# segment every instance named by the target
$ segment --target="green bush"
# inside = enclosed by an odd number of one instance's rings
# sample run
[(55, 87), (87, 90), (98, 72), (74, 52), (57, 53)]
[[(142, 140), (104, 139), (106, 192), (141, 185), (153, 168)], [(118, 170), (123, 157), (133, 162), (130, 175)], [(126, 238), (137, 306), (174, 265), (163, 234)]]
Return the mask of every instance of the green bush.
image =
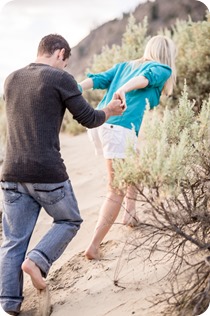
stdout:
[(192, 22), (191, 20), (187, 21), (178, 21), (173, 29), (174, 31), (173, 37), (178, 49), (178, 54), (176, 62), (177, 68), (177, 86), (174, 93), (176, 100), (180, 96), (183, 89), (184, 81), (186, 80), (188, 88), (188, 95), (190, 100), (194, 99), (196, 101), (195, 105), (197, 110), (199, 110), (202, 104), (202, 100), (208, 98), (210, 91), (209, 87), (210, 79), (210, 43), (209, 39), (210, 29), (210, 13), (207, 16), (207, 21)]
[(165, 302), (168, 309), (163, 315), (177, 315), (181, 316), (188, 315), (200, 315), (205, 309), (209, 303), (209, 296), (206, 296), (209, 290), (210, 260), (210, 195), (209, 191), (210, 185), (210, 98), (202, 103), (201, 110), (197, 116), (194, 109), (194, 102), (189, 100), (186, 85), (177, 106), (173, 109), (165, 109), (161, 118), (158, 109), (146, 110), (143, 133), (144, 137), (144, 142), (138, 155), (128, 148), (128, 157), (124, 160), (116, 160), (114, 165), (115, 173), (115, 185), (122, 190), (128, 185), (134, 185), (138, 193), (137, 199), (140, 203), (140, 222), (133, 240), (129, 239), (128, 243), (132, 245), (136, 255), (145, 254), (141, 259), (145, 262), (153, 261), (154, 267), (156, 267), (158, 257), (162, 265), (169, 264), (166, 280), (170, 281), (164, 292), (156, 296), (155, 305)]
[(140, 155), (138, 156), (134, 153), (129, 155), (125, 161), (116, 161), (116, 180), (118, 184), (126, 183), (135, 184), (139, 183), (151, 188), (160, 187), (163, 196), (180, 194), (180, 186), (184, 178), (189, 176), (189, 170), (195, 165), (202, 165), (203, 156), (209, 156), (210, 150), (210, 98), (203, 102), (202, 109), (197, 117), (193, 110), (194, 102), (189, 100), (189, 96), (185, 85), (183, 93), (176, 108), (170, 110), (166, 107), (161, 118), (157, 107), (151, 111), (147, 108), (144, 119), (143, 133), (145, 142), (143, 148), (140, 149)]

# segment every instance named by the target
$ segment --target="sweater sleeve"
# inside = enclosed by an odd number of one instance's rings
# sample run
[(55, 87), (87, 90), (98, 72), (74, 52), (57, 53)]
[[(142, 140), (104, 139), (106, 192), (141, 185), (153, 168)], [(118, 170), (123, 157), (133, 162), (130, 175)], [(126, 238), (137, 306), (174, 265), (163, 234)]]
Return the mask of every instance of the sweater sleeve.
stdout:
[(87, 77), (91, 78), (93, 81), (93, 89), (105, 89), (109, 88), (110, 84), (112, 81), (114, 77), (118, 67), (118, 64), (117, 64), (108, 70), (107, 71), (95, 74), (89, 73), (88, 72)]
[(85, 127), (89, 128), (93, 128), (102, 125), (105, 121), (106, 116), (104, 111), (98, 110), (93, 109), (89, 103), (84, 99), (78, 87), (77, 83), (74, 78), (70, 75), (68, 73), (68, 76), (64, 76), (62, 86), (62, 96), (63, 102), (65, 106), (73, 116), (73, 119), (78, 120), (76, 121)]
[(160, 65), (154, 65), (144, 70), (141, 74), (143, 76), (148, 79), (149, 82), (148, 87), (158, 87), (164, 85), (167, 80), (170, 76), (172, 72), (171, 68), (167, 66), (158, 64)]

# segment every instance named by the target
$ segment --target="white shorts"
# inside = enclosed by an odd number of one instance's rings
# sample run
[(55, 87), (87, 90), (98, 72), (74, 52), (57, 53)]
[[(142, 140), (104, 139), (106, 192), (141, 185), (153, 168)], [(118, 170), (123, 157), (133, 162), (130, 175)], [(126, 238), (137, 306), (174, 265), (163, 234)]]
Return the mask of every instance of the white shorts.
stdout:
[(130, 147), (135, 150), (137, 145), (137, 137), (134, 130), (129, 129), (121, 126), (106, 123), (96, 128), (88, 129), (88, 134), (90, 141), (94, 144), (95, 150), (96, 155), (103, 155), (105, 159), (125, 158), (128, 147)]

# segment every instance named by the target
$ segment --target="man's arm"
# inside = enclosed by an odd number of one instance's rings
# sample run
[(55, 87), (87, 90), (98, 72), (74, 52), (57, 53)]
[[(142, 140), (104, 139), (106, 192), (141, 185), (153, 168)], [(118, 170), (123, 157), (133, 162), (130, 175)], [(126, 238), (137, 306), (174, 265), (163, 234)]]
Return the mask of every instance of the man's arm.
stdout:
[(78, 123), (79, 123), (88, 128), (93, 128), (101, 125), (111, 116), (120, 115), (124, 112), (123, 111), (121, 100), (120, 100), (116, 98), (110, 101), (108, 105), (103, 109), (101, 110), (97, 110), (93, 109), (89, 103), (81, 96), (83, 95), (78, 95), (73, 97), (66, 100), (66, 106), (68, 109), (72, 114), (74, 119), (78, 121)]
[[(115, 96), (104, 109), (100, 110), (96, 110), (92, 108), (90, 104), (85, 100), (78, 88), (78, 84), (72, 76), (64, 72), (63, 76), (62, 89), (64, 90), (63, 94), (65, 98), (64, 102), (66, 107), (70, 112), (73, 116), (73, 119), (77, 120), (80, 124), (88, 128), (93, 128), (102, 125), (110, 116), (114, 116), (121, 115), (123, 112), (121, 101), (118, 96)], [(92, 86), (93, 82), (92, 78), (88, 78), (83, 81), (87, 84), (82, 83), (86, 88)]]
[[(103, 111), (105, 114), (105, 121), (109, 119), (108, 118), (112, 116), (120, 115), (122, 114), (124, 109), (121, 100), (118, 95), (114, 95), (113, 100), (111, 100), (109, 104), (105, 108), (100, 111)], [(82, 89), (83, 90), (87, 90), (93, 88), (93, 81), (91, 78), (87, 78), (79, 83), (79, 84)]]

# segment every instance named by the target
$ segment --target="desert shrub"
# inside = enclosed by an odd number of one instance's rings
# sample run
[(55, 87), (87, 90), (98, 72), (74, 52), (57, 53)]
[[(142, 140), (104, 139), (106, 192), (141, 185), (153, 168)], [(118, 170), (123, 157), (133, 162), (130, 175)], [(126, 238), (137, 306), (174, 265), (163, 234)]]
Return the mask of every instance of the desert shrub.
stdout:
[(194, 109), (194, 102), (189, 100), (186, 85), (176, 108), (172, 110), (165, 109), (162, 118), (156, 109), (151, 112), (147, 109), (145, 114), (144, 133), (145, 143), (138, 155), (128, 149), (129, 154), (126, 160), (115, 161), (115, 185), (122, 189), (129, 184), (135, 185), (138, 193), (138, 200), (147, 211), (145, 217), (136, 229), (138, 236), (129, 242), (137, 253), (148, 253), (145, 257), (140, 257), (145, 261), (154, 259), (157, 254), (161, 264), (170, 263), (170, 267), (165, 277), (169, 280), (171, 286), (158, 296), (154, 304), (158, 304), (164, 301), (169, 305), (165, 315), (196, 315), (207, 308), (210, 298), (210, 237), (210, 127), (210, 98), (202, 103), (201, 111), (196, 115)]
[(188, 89), (188, 98), (196, 100), (195, 109), (199, 110), (202, 104), (202, 100), (207, 99), (209, 95), (210, 91), (209, 87), (210, 77), (210, 43), (209, 39), (210, 29), (210, 14), (208, 13), (206, 21), (193, 22), (189, 19), (188, 21), (177, 21), (177, 22), (173, 29), (173, 37), (178, 49), (178, 54), (176, 62), (177, 68), (177, 85), (174, 94), (176, 98), (179, 98), (183, 89), (183, 85), (185, 80), (187, 81)]

